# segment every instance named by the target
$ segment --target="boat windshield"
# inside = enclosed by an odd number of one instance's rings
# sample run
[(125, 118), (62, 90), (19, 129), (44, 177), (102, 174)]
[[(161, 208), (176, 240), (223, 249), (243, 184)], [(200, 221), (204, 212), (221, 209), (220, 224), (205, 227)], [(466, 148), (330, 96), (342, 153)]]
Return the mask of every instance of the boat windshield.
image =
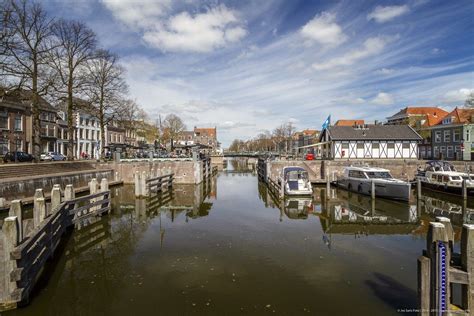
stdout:
[(295, 181), (301, 179), (307, 179), (307, 174), (305, 172), (301, 172), (293, 171), (288, 173), (288, 180), (293, 181)]
[(453, 181), (457, 181), (462, 180), (461, 176), (451, 176), (451, 180)]
[(392, 178), (391, 174), (388, 172), (366, 172), (367, 176), (370, 178), (390, 179)]
[(463, 180), (472, 180), (473, 178), (467, 175), (462, 175), (464, 176), (461, 176)]

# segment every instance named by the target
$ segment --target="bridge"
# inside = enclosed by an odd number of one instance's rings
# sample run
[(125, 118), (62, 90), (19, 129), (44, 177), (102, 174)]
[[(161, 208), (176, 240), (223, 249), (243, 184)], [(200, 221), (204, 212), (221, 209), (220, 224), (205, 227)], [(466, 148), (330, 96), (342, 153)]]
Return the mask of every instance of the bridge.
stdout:
[(225, 157), (244, 157), (257, 158), (261, 156), (271, 156), (275, 157), (276, 156), (280, 156), (280, 153), (276, 152), (236, 152), (226, 151), (228, 152), (224, 152), (223, 155)]

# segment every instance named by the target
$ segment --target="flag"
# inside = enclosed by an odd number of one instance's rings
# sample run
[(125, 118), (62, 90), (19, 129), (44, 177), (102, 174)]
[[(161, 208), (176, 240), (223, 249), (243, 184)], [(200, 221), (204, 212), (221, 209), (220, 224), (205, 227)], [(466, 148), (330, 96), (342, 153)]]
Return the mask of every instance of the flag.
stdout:
[(329, 127), (330, 123), (330, 121), (331, 115), (329, 115), (323, 124), (322, 127), (323, 130)]

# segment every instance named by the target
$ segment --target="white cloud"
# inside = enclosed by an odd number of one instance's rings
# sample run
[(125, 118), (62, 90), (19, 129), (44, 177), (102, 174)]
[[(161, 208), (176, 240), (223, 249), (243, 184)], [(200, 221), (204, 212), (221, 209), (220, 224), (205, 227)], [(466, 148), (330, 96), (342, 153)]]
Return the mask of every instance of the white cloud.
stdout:
[(186, 12), (170, 17), (166, 22), (154, 29), (147, 30), (143, 37), (146, 42), (151, 45), (164, 51), (180, 51), (203, 52), (208, 52), (226, 45), (240, 40), (248, 33), (240, 22), (235, 11), (228, 9), (225, 5), (220, 5), (204, 13), (197, 14), (193, 16)]
[(385, 6), (387, 7), (377, 6), (372, 12), (368, 14), (367, 19), (370, 20), (374, 19), (375, 21), (379, 23), (383, 23), (391, 20), (397, 17), (409, 12), (409, 7), (406, 5), (402, 5), (400, 6)]
[(337, 67), (344, 66), (348, 66), (353, 64), (361, 59), (378, 54), (383, 50), (388, 40), (380, 37), (374, 37), (372, 38), (368, 38), (364, 43), (362, 48), (353, 50), (347, 53), (340, 57), (337, 57), (321, 63), (315, 63), (312, 65), (315, 70), (326, 70)]
[(303, 37), (311, 41), (315, 41), (323, 45), (337, 46), (347, 40), (347, 36), (343, 33), (342, 29), (335, 21), (335, 14), (324, 12), (316, 16), (301, 28), (300, 32)]
[(464, 102), (471, 93), (474, 93), (474, 89), (462, 88), (461, 89), (448, 91), (444, 96), (444, 101), (449, 103), (460, 102), (464, 103)]
[(371, 103), (379, 105), (390, 105), (394, 103), (394, 100), (392, 95), (384, 92), (379, 92), (375, 98), (371, 101)]
[(159, 18), (165, 15), (171, 6), (171, 0), (102, 0), (103, 3), (111, 12), (115, 17), (130, 27), (149, 27), (156, 23)]

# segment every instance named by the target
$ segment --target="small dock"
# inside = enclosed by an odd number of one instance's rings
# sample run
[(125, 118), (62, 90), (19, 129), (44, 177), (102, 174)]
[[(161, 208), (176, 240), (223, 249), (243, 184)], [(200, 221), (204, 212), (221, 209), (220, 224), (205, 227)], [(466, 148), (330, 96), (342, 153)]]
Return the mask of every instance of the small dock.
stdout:
[(30, 299), (30, 295), (49, 260), (54, 254), (63, 237), (71, 227), (82, 228), (94, 223), (94, 218), (110, 211), (110, 193), (108, 180), (104, 178), (99, 184), (95, 178), (89, 184), (89, 195), (76, 198), (73, 186), (68, 184), (63, 192), (58, 184), (54, 186), (50, 195), (51, 203), (47, 203), (42, 189), (36, 189), (33, 204), (33, 219), (23, 219), (22, 200), (11, 201), (9, 216), (4, 220), (0, 235), (0, 288), (0, 311), (16, 308), (20, 304), (27, 304)]

